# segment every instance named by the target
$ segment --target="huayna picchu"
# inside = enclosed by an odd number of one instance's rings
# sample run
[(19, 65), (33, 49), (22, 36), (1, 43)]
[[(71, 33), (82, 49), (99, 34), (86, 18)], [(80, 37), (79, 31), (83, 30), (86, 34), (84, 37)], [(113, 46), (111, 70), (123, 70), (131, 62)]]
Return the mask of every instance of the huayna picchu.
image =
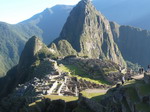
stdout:
[[(43, 43), (39, 37), (33, 36), (28, 40), (21, 54), (18, 64), (9, 70), (6, 76), (0, 79), (0, 112), (150, 112), (150, 64), (145, 72), (141, 66), (132, 64), (131, 62), (137, 62), (141, 57), (137, 57), (134, 61), (132, 58), (135, 54), (142, 56), (139, 53), (144, 46), (139, 50), (139, 47), (134, 55), (130, 56), (131, 51), (127, 49), (130, 45), (125, 44), (126, 40), (137, 37), (137, 39), (142, 38), (142, 33), (149, 42), (150, 32), (127, 26), (121, 26), (116, 23), (108, 21), (92, 4), (90, 0), (81, 0), (72, 10), (58, 38), (51, 42), (48, 46)], [(147, 49), (147, 53), (144, 61), (140, 60), (139, 63), (144, 66), (150, 62), (146, 61), (150, 54)], [(133, 71), (139, 69), (139, 72)], [(132, 50), (136, 50), (133, 46)]]

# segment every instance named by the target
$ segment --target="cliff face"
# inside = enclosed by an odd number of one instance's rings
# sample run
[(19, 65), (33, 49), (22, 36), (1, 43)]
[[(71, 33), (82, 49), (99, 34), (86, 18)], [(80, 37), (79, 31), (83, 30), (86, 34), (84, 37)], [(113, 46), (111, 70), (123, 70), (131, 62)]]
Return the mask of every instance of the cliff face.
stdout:
[[(116, 44), (113, 39), (113, 35), (112, 34), (110, 25), (108, 20), (98, 11), (95, 8), (89, 0), (81, 0), (83, 1), (79, 2), (77, 6), (71, 11), (70, 15), (67, 20), (67, 21), (64, 26), (60, 35), (59, 38), (54, 41), (57, 45), (59, 48), (59, 46), (57, 43), (61, 40), (65, 40), (69, 42), (73, 48), (73, 49), (77, 51), (79, 56), (87, 56), (90, 58), (97, 58), (108, 59), (113, 61), (122, 65), (125, 65), (124, 61), (120, 52), (117, 45)], [(59, 52), (63, 53), (62, 51)]]
[(111, 27), (113, 34), (114, 39), (118, 46), (122, 54), (124, 59), (129, 61), (133, 63), (137, 63), (142, 66), (147, 67), (147, 66), (150, 62), (149, 63), (150, 52), (149, 48), (150, 50), (149, 42), (150, 44), (150, 31), (144, 30), (141, 29), (128, 26), (121, 26), (115, 23), (111, 22)]

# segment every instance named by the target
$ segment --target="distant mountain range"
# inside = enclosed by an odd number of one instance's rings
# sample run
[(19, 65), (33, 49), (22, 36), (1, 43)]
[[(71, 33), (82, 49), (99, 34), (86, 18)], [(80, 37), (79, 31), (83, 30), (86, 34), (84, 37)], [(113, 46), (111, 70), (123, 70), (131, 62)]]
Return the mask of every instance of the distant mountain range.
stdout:
[(141, 28), (144, 29), (150, 30), (150, 26), (149, 19), (148, 20), (150, 14), (150, 10), (149, 6), (150, 2), (149, 0), (117, 0), (93, 0), (93, 3), (97, 9), (103, 13), (107, 18), (108, 20), (117, 22), (118, 23), (122, 25), (128, 25)]
[[(44, 11), (40, 13), (35, 15), (29, 19), (19, 23), (15, 25), (8, 24), (6, 23), (0, 22), (0, 66), (1, 66), (0, 71), (0, 76), (1, 76), (5, 75), (6, 71), (18, 63), (19, 57), (23, 48), (25, 43), (31, 36), (36, 35), (42, 38), (44, 43), (48, 44), (52, 42), (54, 39), (58, 37), (65, 22), (70, 12), (74, 6), (58, 5), (49, 9), (49, 8), (45, 9)], [(118, 0), (114, 1), (110, 0), (103, 0), (99, 1), (97, 0), (93, 0), (93, 3), (99, 11), (100, 11), (109, 19), (107, 20), (115, 21), (120, 24), (128, 25), (132, 25), (138, 27), (139, 27), (150, 30), (149, 20), (148, 18), (150, 17), (149, 4), (149, 0), (140, 1), (142, 0), (134, 0), (130, 1), (126, 0)], [(145, 62), (139, 63), (139, 60), (135, 60), (134, 63), (138, 63), (144, 65), (142, 64)], [(131, 57), (126, 59), (132, 61), (133, 56), (129, 57)], [(145, 63), (144, 66), (146, 66)]]
[[(27, 20), (22, 22), (15, 25), (8, 24), (6, 23), (0, 22), (0, 64), (1, 68), (0, 69), (0, 77), (5, 75), (6, 71), (18, 63), (19, 57), (24, 47), (25, 43), (31, 36), (35, 35), (41, 37), (44, 42), (44, 43), (48, 44), (54, 40), (59, 34), (67, 18), (72, 7), (63, 5), (59, 5), (50, 9), (46, 9), (42, 12), (34, 16)], [(61, 16), (61, 20), (60, 18)]]

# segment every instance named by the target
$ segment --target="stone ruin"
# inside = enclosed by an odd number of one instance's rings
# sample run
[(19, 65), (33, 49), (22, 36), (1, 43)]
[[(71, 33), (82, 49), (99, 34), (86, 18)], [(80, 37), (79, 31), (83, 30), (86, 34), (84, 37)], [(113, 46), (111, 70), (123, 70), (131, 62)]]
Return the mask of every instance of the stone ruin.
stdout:
[(68, 73), (63, 73), (59, 75), (50, 75), (50, 74), (45, 76), (44, 78), (40, 79), (35, 77), (34, 79), (22, 85), (19, 85), (14, 92), (13, 96), (35, 96), (37, 97), (45, 95), (52, 95), (69, 96), (78, 96), (80, 91), (87, 89), (101, 88), (105, 88), (105, 86), (81, 79), (77, 79), (76, 77), (72, 77), (65, 75)]

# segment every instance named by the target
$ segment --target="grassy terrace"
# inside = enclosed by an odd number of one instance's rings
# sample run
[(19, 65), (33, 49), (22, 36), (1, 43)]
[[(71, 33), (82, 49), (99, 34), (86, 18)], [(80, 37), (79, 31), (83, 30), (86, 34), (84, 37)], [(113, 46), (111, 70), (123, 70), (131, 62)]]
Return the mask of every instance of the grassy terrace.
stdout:
[(102, 97), (107, 93), (103, 92), (105, 93), (89, 93), (85, 91), (83, 91), (81, 92), (84, 97), (95, 100), (96, 101), (100, 101)]
[(118, 72), (118, 70), (113, 68), (103, 68), (104, 74), (106, 74)]
[(124, 87), (135, 87), (135, 85), (140, 84), (144, 84), (146, 83), (142, 80), (129, 80), (131, 81), (126, 81), (124, 85)]
[(66, 101), (64, 102), (68, 102), (78, 100), (78, 97), (70, 96), (66, 96), (52, 95), (47, 95), (43, 97), (48, 98), (52, 100), (56, 100), (60, 99)]
[(42, 100), (37, 100), (37, 101), (30, 104), (29, 103), (29, 107), (32, 107), (36, 105), (36, 103), (40, 103), (41, 101)]
[[(74, 101), (78, 100), (78, 97), (70, 96), (66, 96), (52, 95), (47, 95), (43, 97), (53, 100), (59, 100), (60, 99), (65, 101), (66, 102)], [(37, 105), (35, 104), (41, 102), (41, 100), (37, 100), (36, 102), (29, 104), (29, 106), (32, 106)]]
[(67, 74), (74, 77), (78, 77), (76, 78), (81, 79), (88, 81), (98, 84), (104, 84), (109, 85), (109, 83), (101, 79), (94, 79), (93, 76), (91, 76), (84, 71), (80, 68), (74, 65), (59, 65), (59, 69), (64, 72), (69, 72), (72, 74)]

